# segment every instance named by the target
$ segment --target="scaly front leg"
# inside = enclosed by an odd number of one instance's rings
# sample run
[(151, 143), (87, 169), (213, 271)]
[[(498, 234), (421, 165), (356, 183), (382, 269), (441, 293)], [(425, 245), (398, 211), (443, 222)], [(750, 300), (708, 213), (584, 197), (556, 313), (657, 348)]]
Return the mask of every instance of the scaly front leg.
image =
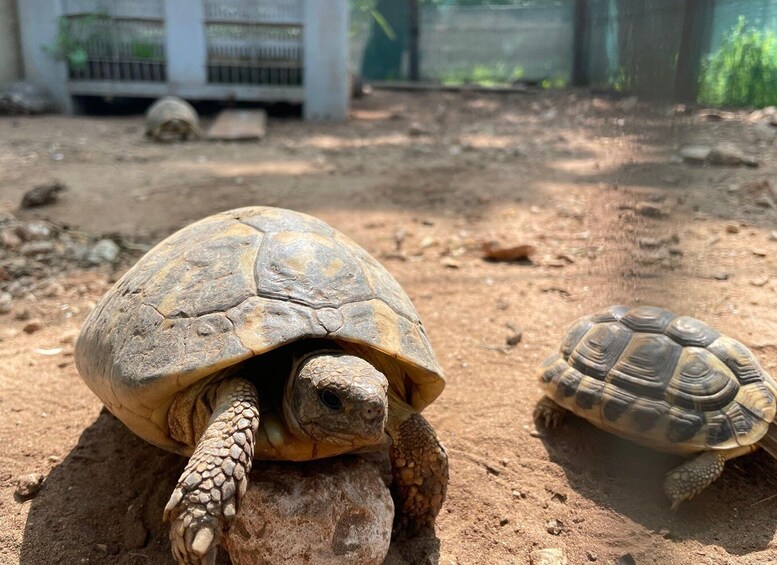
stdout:
[(239, 378), (229, 378), (218, 385), (213, 404), (214, 408), (206, 429), (202, 435), (164, 511), (164, 519), (171, 521), (170, 536), (174, 558), (182, 565), (211, 565), (215, 563), (217, 548), (223, 532), (235, 516), (241, 499), (246, 491), (259, 421), (258, 399), (256, 389), (249, 381)]
[(414, 409), (392, 394), (389, 399), (389, 411), (387, 430), (392, 439), (390, 451), (393, 478), (392, 493), (396, 505), (395, 532), (401, 535), (416, 535), (425, 530), (433, 530), (435, 519), (441, 508), (445, 498), (448, 480), (448, 458), (446, 452), (429, 423)]

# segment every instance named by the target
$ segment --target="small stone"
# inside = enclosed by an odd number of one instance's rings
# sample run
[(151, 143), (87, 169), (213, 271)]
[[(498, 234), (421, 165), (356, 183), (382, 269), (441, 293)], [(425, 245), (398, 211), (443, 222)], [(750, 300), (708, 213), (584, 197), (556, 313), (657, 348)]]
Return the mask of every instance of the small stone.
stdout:
[(590, 550), (586, 552), (586, 556), (589, 561), (594, 562), (598, 560), (598, 554)]
[(505, 517), (504, 517), (500, 519), (499, 523), (500, 527), (503, 527), (509, 524), (509, 519)]
[(637, 565), (634, 557), (629, 553), (617, 557), (616, 564), (619, 565)]
[(41, 241), (34, 241), (23, 244), (18, 252), (25, 256), (44, 255), (54, 251), (54, 242), (47, 240), (43, 240)]
[(490, 261), (496, 261), (507, 262), (527, 260), (536, 252), (536, 248), (532, 245), (526, 244), (506, 244), (496, 241), (487, 241), (482, 244), (482, 250), (483, 258)]
[(23, 241), (37, 241), (49, 239), (52, 234), (49, 225), (41, 221), (33, 221), (17, 226), (15, 230), (17, 236)]
[(0, 291), (0, 315), (9, 313), (13, 306), (13, 298), (11, 294), (7, 292)]
[(568, 559), (563, 549), (559, 548), (546, 548), (532, 551), (530, 555), (530, 561), (531, 565), (568, 565)]
[(718, 272), (713, 274), (713, 279), (721, 281), (725, 281), (729, 279), (729, 274), (724, 272)]
[(145, 547), (148, 536), (148, 531), (139, 519), (135, 519), (133, 520), (128, 520), (125, 525), (124, 534), (124, 547), (128, 550), (136, 550)]
[(121, 249), (112, 239), (101, 239), (90, 249), (86, 256), (86, 261), (92, 265), (99, 265), (107, 263), (113, 263), (117, 258)]
[(37, 332), (41, 330), (43, 326), (42, 322), (38, 320), (31, 320), (22, 328), (24, 332), (28, 334), (32, 334)]
[(730, 223), (726, 224), (725, 229), (726, 233), (731, 234), (737, 234), (740, 232), (740, 228), (738, 224), (733, 223)]
[(655, 218), (661, 217), (666, 215), (666, 211), (662, 207), (651, 202), (639, 202), (635, 207), (635, 211), (638, 215)]
[(13, 230), (9, 229), (5, 229), (0, 232), (0, 247), (7, 249), (14, 250), (19, 248), (22, 244), (22, 240)]
[(19, 498), (24, 500), (35, 496), (40, 490), (43, 484), (45, 477), (42, 473), (32, 473), (19, 477), (16, 482), (17, 486), (14, 494)]
[(711, 152), (711, 148), (707, 146), (686, 146), (681, 149), (679, 154), (683, 161), (695, 164), (701, 164), (706, 162)]
[(21, 307), (16, 310), (14, 314), (14, 318), (18, 321), (26, 321), (31, 319), (32, 315), (29, 309), (24, 307)]
[(233, 565), (245, 565), (268, 562), (300, 563), (310, 561), (310, 556), (315, 556), (315, 562), (322, 565), (381, 565), (389, 551), (394, 513), (392, 498), (377, 464), (360, 457), (347, 457), (300, 463), (292, 467), (270, 462), (255, 462), (253, 477), (241, 502), (240, 511), (223, 538)]
[(451, 257), (443, 257), (440, 261), (443, 266), (449, 269), (460, 269), (462, 265), (461, 262), (456, 260)]
[(753, 279), (750, 281), (751, 285), (758, 287), (762, 287), (766, 285), (769, 281), (770, 280), (768, 276), (767, 275), (763, 275)]
[(65, 190), (65, 185), (57, 181), (51, 183), (37, 186), (25, 193), (22, 199), (20, 207), (23, 209), (48, 205), (56, 202), (59, 197), (59, 193)]
[(510, 327), (511, 332), (506, 338), (506, 345), (510, 347), (514, 347), (520, 343), (522, 339), (523, 333), (521, 329), (516, 327)]
[(423, 127), (422, 123), (414, 122), (409, 125), (408, 131), (408, 135), (412, 137), (417, 137), (425, 135), (429, 133), (427, 129)]
[(545, 523), (545, 527), (547, 532), (552, 535), (560, 535), (563, 531), (563, 526), (562, 522), (556, 519), (552, 519)]
[(758, 163), (754, 158), (745, 156), (741, 150), (733, 144), (728, 142), (723, 142), (712, 148), (707, 158), (708, 162), (715, 165), (732, 167), (744, 165), (751, 167), (757, 167)]
[(752, 251), (753, 255), (760, 257), (766, 257), (768, 253), (764, 250), (759, 248), (754, 248), (750, 251)]
[(99, 552), (107, 554), (108, 552), (108, 548), (107, 544), (98, 543), (97, 545), (96, 543), (96, 548)]

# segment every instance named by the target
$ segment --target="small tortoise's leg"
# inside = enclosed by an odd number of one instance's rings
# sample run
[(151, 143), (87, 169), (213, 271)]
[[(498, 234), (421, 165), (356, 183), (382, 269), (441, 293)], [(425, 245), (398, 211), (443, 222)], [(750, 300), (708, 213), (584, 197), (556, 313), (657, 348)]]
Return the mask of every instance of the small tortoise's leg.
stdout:
[(387, 431), (393, 440), (390, 449), (393, 476), (392, 493), (396, 508), (395, 527), (393, 532), (403, 535), (416, 535), (423, 531), (433, 530), (435, 519), (441, 508), (446, 494), (448, 479), (448, 458), (445, 450), (431, 426), (418, 412), (394, 395), (390, 393)]
[(164, 511), (164, 519), (171, 521), (170, 536), (174, 558), (182, 565), (215, 564), (217, 547), (223, 531), (234, 517), (246, 489), (253, 456), (254, 442), (259, 423), (258, 399), (256, 390), (250, 382), (241, 378), (228, 378), (218, 385), (214, 395), (212, 415)]
[(537, 404), (534, 410), (533, 416), (535, 421), (541, 422), (545, 427), (550, 429), (557, 428), (561, 423), (566, 412), (566, 410), (545, 395)]
[(756, 449), (756, 445), (749, 445), (728, 450), (714, 451), (706, 451), (669, 472), (664, 480), (664, 490), (666, 494), (672, 501), (672, 511), (676, 510), (682, 502), (691, 498), (699, 493), (713, 482), (721, 475), (726, 461), (750, 453)]

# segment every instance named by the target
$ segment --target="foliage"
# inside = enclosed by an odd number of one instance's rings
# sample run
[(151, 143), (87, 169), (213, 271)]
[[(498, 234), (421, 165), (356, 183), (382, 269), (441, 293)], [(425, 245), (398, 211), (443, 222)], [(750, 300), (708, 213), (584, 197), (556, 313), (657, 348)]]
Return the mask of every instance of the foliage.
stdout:
[(768, 30), (762, 31), (747, 26), (746, 18), (740, 16), (738, 23), (724, 38), (720, 48), (709, 57), (702, 69), (699, 99), (703, 103), (722, 106), (756, 106), (761, 107), (777, 104), (777, 33)]
[(351, 20), (352, 24), (351, 35), (355, 34), (357, 30), (353, 29), (353, 25), (360, 20), (359, 15), (364, 14), (368, 15), (370, 19), (374, 21), (388, 38), (392, 41), (396, 39), (396, 34), (392, 27), (380, 11), (376, 9), (377, 0), (351, 0), (351, 5), (352, 15)]
[(54, 45), (43, 45), (44, 51), (57, 59), (66, 61), (73, 70), (84, 70), (88, 59), (88, 55), (86, 47), (86, 41), (82, 39), (82, 34), (76, 33), (75, 27), (87, 28), (99, 20), (99, 18), (105, 16), (94, 15), (90, 15), (72, 21), (67, 17), (63, 16), (59, 18), (57, 35)]
[(446, 71), (439, 77), (443, 85), (472, 84), (482, 86), (494, 86), (508, 84), (523, 77), (523, 69), (519, 66), (511, 67), (505, 62), (501, 61), (491, 66), (483, 65), (476, 65), (472, 67)]

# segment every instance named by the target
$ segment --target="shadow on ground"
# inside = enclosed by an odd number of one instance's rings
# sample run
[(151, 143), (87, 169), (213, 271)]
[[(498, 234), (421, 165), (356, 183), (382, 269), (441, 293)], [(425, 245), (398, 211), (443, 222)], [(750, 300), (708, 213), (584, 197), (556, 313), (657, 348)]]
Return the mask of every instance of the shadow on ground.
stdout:
[(684, 503), (675, 514), (662, 490), (665, 473), (682, 463), (683, 459), (641, 447), (599, 430), (581, 419), (568, 415), (560, 429), (542, 431), (542, 439), (551, 460), (560, 466), (572, 488), (582, 496), (603, 507), (608, 507), (668, 539), (696, 541), (703, 544), (716, 545), (735, 555), (744, 555), (766, 549), (770, 545), (777, 529), (777, 498), (768, 498), (777, 492), (777, 462), (763, 451), (728, 462), (722, 476), (695, 498)]

